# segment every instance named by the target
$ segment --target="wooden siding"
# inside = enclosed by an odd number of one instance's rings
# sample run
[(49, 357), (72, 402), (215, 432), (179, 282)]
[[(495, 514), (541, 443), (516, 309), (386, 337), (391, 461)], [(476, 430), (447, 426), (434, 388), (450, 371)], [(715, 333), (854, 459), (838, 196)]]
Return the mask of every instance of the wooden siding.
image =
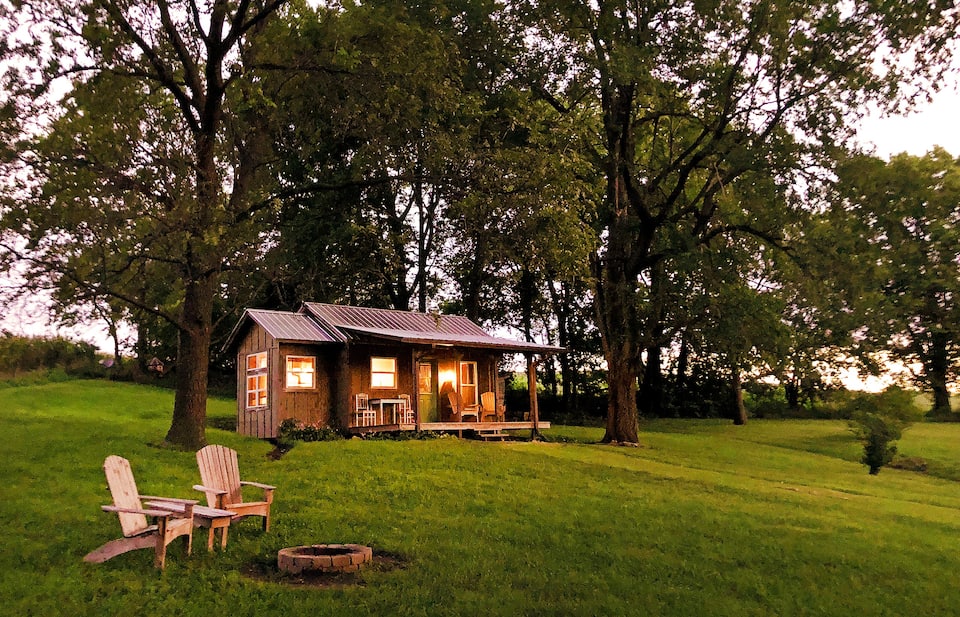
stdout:
[[(277, 426), (285, 420), (293, 418), (311, 424), (329, 425), (331, 421), (331, 410), (333, 403), (332, 371), (334, 359), (329, 351), (316, 346), (287, 344), (280, 344), (279, 351), (277, 387), (278, 397), (276, 419)], [(285, 383), (286, 357), (291, 355), (316, 357), (315, 372), (315, 387), (311, 389), (287, 389)]]
[[(405, 345), (355, 343), (351, 346), (280, 343), (258, 324), (253, 323), (242, 337), (237, 348), (237, 431), (241, 434), (265, 439), (276, 437), (279, 424), (289, 418), (322, 425), (352, 426), (354, 397), (358, 393), (366, 393), (371, 398), (395, 398), (401, 394), (409, 394), (413, 405), (418, 406), (416, 366), (418, 362), (430, 363), (441, 372), (452, 372), (454, 387), (459, 387), (459, 362), (477, 362), (478, 394), (488, 391), (497, 392), (497, 365), (501, 353), (478, 349), (435, 348)], [(251, 410), (246, 410), (246, 359), (248, 354), (267, 352), (268, 406)], [(285, 386), (286, 358), (291, 355), (316, 357), (315, 387), (307, 390), (288, 390)], [(397, 358), (397, 383), (395, 388), (371, 388), (371, 357)], [(439, 393), (440, 419), (449, 418), (449, 403), (442, 383), (436, 383)]]
[[(409, 346), (369, 345), (355, 344), (351, 346), (349, 359), (350, 367), (350, 382), (351, 406), (354, 394), (365, 393), (371, 398), (394, 398), (401, 394), (408, 394), (413, 398), (415, 393), (416, 383), (414, 377), (414, 368), (412, 364), (412, 356)], [(395, 388), (371, 388), (371, 361), (372, 357), (396, 358), (397, 382)]]
[[(274, 437), (277, 423), (274, 414), (277, 392), (275, 385), (278, 356), (277, 342), (264, 328), (254, 323), (243, 338), (237, 350), (237, 430), (240, 434), (262, 438)], [(268, 352), (267, 370), (268, 380), (268, 406), (250, 410), (246, 409), (246, 359), (249, 354)]]

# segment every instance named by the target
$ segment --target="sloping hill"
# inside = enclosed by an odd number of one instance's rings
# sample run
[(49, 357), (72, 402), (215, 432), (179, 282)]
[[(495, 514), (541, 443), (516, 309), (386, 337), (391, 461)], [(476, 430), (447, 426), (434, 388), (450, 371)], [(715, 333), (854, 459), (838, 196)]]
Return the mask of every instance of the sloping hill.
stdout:
[[(169, 423), (172, 392), (110, 382), (76, 381), (3, 390), (6, 399), (0, 422), (4, 446), (0, 507), (0, 615), (53, 614), (90, 615), (148, 614), (333, 615), (954, 615), (960, 600), (957, 584), (960, 488), (953, 480), (891, 469), (869, 477), (845, 424), (828, 422), (758, 421), (741, 428), (718, 422), (663, 421), (643, 425), (642, 449), (596, 446), (600, 431), (563, 426), (551, 432), (565, 443), (482, 443), (449, 439), (398, 442), (356, 440), (299, 444), (279, 460), (267, 458), (272, 445), (218, 429), (208, 429), (208, 440), (238, 449), (244, 476), (278, 486), (272, 533), (263, 534), (256, 522), (243, 521), (232, 527), (227, 551), (207, 554), (201, 540), (189, 558), (177, 543), (171, 547), (163, 575), (152, 569), (149, 551), (134, 552), (97, 566), (81, 563), (82, 555), (120, 533), (116, 520), (98, 510), (108, 499), (100, 466), (108, 453), (130, 458), (141, 492), (200, 498), (190, 487), (199, 480), (192, 453), (156, 448)], [(287, 585), (270, 572), (279, 547), (322, 542), (355, 542), (369, 545), (400, 567), (368, 571), (349, 585), (317, 589)], [(926, 455), (946, 470), (960, 440), (960, 427), (919, 425), (909, 429), (900, 447), (906, 454)], [(211, 400), (211, 425), (229, 425), (233, 402)]]

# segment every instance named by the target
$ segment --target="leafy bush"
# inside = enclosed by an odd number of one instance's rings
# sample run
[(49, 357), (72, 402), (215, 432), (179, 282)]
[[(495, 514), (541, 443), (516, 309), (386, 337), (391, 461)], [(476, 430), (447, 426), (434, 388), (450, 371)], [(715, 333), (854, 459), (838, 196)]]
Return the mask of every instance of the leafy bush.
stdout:
[(327, 426), (322, 426), (315, 424), (308, 424), (296, 419), (287, 419), (280, 423), (278, 431), (278, 443), (291, 443), (295, 441), (311, 442), (324, 441), (331, 441), (343, 439), (343, 436), (336, 430)]
[(882, 467), (892, 462), (897, 452), (897, 447), (892, 443), (900, 438), (902, 433), (917, 416), (918, 411), (914, 403), (914, 394), (896, 387), (892, 387), (879, 394), (858, 393), (851, 398), (848, 407), (852, 431), (863, 444), (864, 452), (861, 462), (868, 466), (870, 475), (877, 475)]
[(12, 384), (26, 378), (32, 383), (39, 381), (56, 381), (59, 375), (88, 376), (93, 373), (97, 376), (103, 376), (103, 367), (99, 365), (96, 347), (86, 342), (72, 341), (62, 337), (27, 337), (15, 335), (3, 330), (0, 334), (0, 378)]

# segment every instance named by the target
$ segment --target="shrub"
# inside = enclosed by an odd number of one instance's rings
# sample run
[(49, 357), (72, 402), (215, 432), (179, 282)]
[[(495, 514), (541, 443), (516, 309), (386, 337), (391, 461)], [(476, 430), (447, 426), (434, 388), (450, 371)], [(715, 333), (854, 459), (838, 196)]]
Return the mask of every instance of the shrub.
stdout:
[(292, 448), (292, 442), (297, 441), (309, 442), (328, 441), (343, 439), (343, 436), (336, 430), (327, 426), (323, 426), (305, 423), (299, 420), (293, 419), (288, 419), (281, 422), (278, 431), (278, 444), (289, 444)]
[(892, 442), (898, 440), (917, 414), (913, 394), (895, 386), (879, 394), (858, 393), (851, 398), (848, 405), (852, 431), (863, 444), (864, 452), (861, 462), (867, 466), (871, 475), (877, 475), (881, 468), (892, 462), (898, 450)]

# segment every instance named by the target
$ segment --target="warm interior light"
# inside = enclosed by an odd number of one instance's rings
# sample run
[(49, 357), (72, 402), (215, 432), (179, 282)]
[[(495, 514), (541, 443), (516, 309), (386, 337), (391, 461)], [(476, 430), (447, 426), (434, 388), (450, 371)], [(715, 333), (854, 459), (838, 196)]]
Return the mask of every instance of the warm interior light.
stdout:
[(456, 372), (453, 370), (440, 370), (439, 373), (439, 382), (442, 388), (443, 384), (450, 382), (449, 383), (456, 389)]

